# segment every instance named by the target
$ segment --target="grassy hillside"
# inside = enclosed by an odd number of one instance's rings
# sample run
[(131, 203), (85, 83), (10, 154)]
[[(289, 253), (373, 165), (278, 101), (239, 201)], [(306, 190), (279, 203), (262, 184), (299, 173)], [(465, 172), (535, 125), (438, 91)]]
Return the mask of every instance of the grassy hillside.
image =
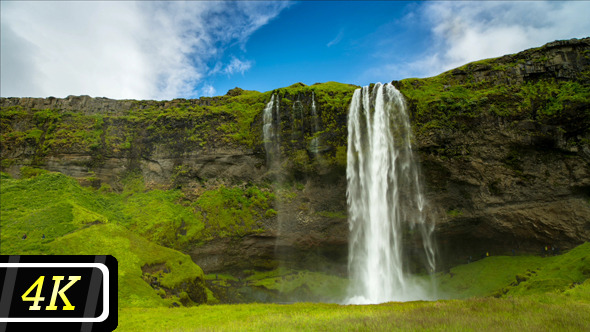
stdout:
[[(176, 301), (178, 305), (192, 292), (189, 297), (196, 303), (206, 301), (206, 295), (203, 285), (203, 271), (193, 263), (189, 256), (174, 250), (154, 244), (120, 226), (113, 224), (105, 224), (86, 228), (59, 238), (47, 245), (48, 254), (59, 254), (63, 255), (73, 253), (85, 255), (112, 255), (117, 259), (119, 268), (118, 291), (119, 307), (167, 307)], [(148, 282), (151, 276), (158, 277), (158, 290), (153, 289)], [(192, 287), (181, 287), (183, 283), (196, 284)], [(151, 273), (147, 272), (151, 267), (155, 267)]]
[[(186, 272), (192, 277), (204, 278), (200, 269), (190, 262), (190, 258), (172, 249), (181, 250), (193, 242), (206, 240), (213, 236), (239, 235), (257, 229), (253, 218), (275, 213), (269, 206), (270, 193), (257, 187), (239, 188), (228, 188), (221, 186), (216, 190), (206, 192), (194, 202), (186, 201), (179, 190), (160, 190), (144, 191), (142, 179), (132, 177), (126, 178), (124, 192), (118, 193), (82, 187), (73, 179), (59, 173), (51, 173), (26, 167), (23, 171), (24, 179), (13, 179), (3, 173), (0, 189), (2, 199), (0, 221), (2, 227), (0, 253), (5, 254), (36, 254), (78, 252), (89, 254), (121, 254), (119, 259), (123, 271), (129, 270), (131, 275), (145, 277), (138, 268), (170, 261), (170, 255), (178, 255), (190, 268), (179, 268), (173, 264), (166, 269), (172, 271), (160, 282), (172, 289), (176, 282), (167, 283)], [(442, 298), (467, 298), (473, 296), (510, 296), (534, 294), (557, 290), (563, 291), (590, 278), (590, 244), (588, 243), (562, 255), (545, 257), (533, 256), (494, 256), (468, 264), (455, 267), (437, 275), (438, 294)], [(244, 282), (249, 286), (267, 289), (272, 292), (295, 293), (317, 293), (322, 289), (329, 290), (327, 297), (334, 298), (346, 288), (341, 279), (322, 275), (314, 272), (282, 269), (266, 272), (244, 271)], [(146, 254), (133, 248), (145, 248)], [(24, 233), (28, 236), (26, 240), (20, 239)], [(209, 277), (211, 285), (217, 283)]]
[(475, 296), (484, 296), (507, 297), (540, 294), (548, 292), (556, 292), (560, 293), (574, 288), (590, 279), (590, 243), (585, 243), (564, 254), (560, 255), (543, 257), (539, 256), (493, 256), (468, 264), (457, 266), (445, 273), (437, 274), (438, 291), (441, 298), (467, 298)]
[[(28, 179), (16, 180), (3, 175), (0, 187), (2, 202), (0, 209), (1, 244), (0, 254), (72, 254), (113, 255), (119, 262), (119, 305), (123, 307), (134, 306), (145, 307), (168, 306), (175, 302), (188, 304), (205, 302), (207, 297), (202, 270), (185, 254), (156, 244), (133, 232), (133, 227), (124, 227), (139, 223), (138, 219), (150, 215), (153, 221), (170, 216), (183, 216), (184, 207), (174, 203), (174, 192), (150, 193), (133, 195), (128, 192), (121, 194), (107, 194), (81, 187), (75, 180), (58, 173), (44, 173)], [(137, 200), (146, 200), (145, 205), (122, 205), (124, 201), (132, 196)], [(159, 209), (148, 214), (136, 210), (154, 206)], [(22, 239), (23, 234), (27, 235), (27, 239)]]

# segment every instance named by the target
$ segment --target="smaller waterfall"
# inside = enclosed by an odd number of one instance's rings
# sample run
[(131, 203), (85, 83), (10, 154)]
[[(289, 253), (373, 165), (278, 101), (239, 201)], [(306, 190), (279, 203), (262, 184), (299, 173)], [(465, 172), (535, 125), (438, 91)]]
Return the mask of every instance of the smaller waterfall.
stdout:
[(319, 130), (319, 122), (315, 100), (315, 94), (312, 90), (312, 107), (311, 107), (313, 122), (313, 133), (317, 133)]
[(312, 129), (312, 134), (317, 136), (312, 139), (311, 144), (311, 148), (310, 150), (317, 156), (319, 152), (321, 147), (321, 144), (320, 137), (316, 135), (319, 131), (319, 118), (317, 113), (317, 109), (315, 101), (315, 95), (313, 91), (312, 92), (312, 104), (311, 108), (313, 124)]
[(270, 168), (273, 163), (279, 159), (280, 145), (280, 122), (279, 101), (277, 95), (273, 94), (263, 111), (263, 134), (264, 146), (266, 151), (267, 163)]

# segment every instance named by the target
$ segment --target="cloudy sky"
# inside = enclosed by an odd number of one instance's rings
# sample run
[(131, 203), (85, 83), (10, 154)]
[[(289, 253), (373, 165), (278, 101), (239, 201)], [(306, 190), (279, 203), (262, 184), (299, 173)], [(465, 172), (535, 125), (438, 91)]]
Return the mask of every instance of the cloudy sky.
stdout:
[(1, 96), (64, 97), (71, 95), (86, 95), (119, 99), (167, 99), (222, 95), (235, 86), (250, 90), (266, 91), (300, 82), (307, 84), (334, 81), (364, 85), (412, 77), (428, 77), (471, 61), (512, 53), (559, 39), (590, 37), (590, 1), (556, 1), (492, 2), (445, 1), (421, 2), (381, 1), (377, 2), (329, 1), (277, 2), (249, 1), (231, 2), (182, 1), (166, 2), (144, 1), (115, 2), (83, 1), (1, 1)]

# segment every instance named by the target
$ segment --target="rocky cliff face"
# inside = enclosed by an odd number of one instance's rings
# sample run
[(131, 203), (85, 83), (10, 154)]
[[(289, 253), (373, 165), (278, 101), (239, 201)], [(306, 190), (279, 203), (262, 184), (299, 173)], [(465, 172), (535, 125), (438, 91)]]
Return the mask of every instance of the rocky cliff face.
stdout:
[[(72, 176), (89, 185), (118, 191), (129, 174), (140, 174), (148, 188), (180, 188), (189, 201), (195, 201), (205, 193), (223, 186), (229, 188), (257, 187), (274, 195), (272, 207), (276, 212), (258, 216), (254, 226), (217, 234), (184, 249), (206, 272), (276, 267), (282, 261), (296, 264), (345, 268), (347, 252), (348, 230), (346, 215), (346, 115), (354, 86), (332, 83), (311, 86), (297, 85), (263, 93), (233, 89), (225, 96), (195, 100), (149, 101), (115, 100), (82, 96), (62, 99), (4, 98), (0, 100), (2, 137), (1, 170), (18, 177), (22, 166), (40, 167)], [(412, 115), (416, 148), (421, 162), (431, 209), (437, 220), (436, 236), (444, 261), (457, 261), (486, 252), (505, 253), (515, 250), (537, 252), (546, 244), (566, 248), (590, 239), (590, 39), (560, 41), (513, 55), (473, 63), (432, 78), (393, 82), (405, 96)], [(262, 111), (273, 93), (280, 99), (281, 169), (267, 168), (262, 133)], [(212, 223), (206, 209), (198, 207), (194, 210)], [(316, 103), (318, 119), (312, 113), (313, 97)], [(409, 251), (418, 244), (408, 242)], [(313, 127), (318, 120), (320, 131)]]
[(398, 84), (408, 98), (413, 111), (417, 136), (417, 147), (421, 157), (431, 201), (438, 210), (437, 238), (443, 252), (459, 260), (485, 253), (507, 253), (511, 250), (539, 252), (547, 245), (567, 248), (590, 239), (590, 108), (588, 89), (590, 82), (590, 38), (580, 40), (558, 41), (516, 54), (470, 64), (430, 79), (422, 80), (423, 90), (438, 89), (438, 98), (419, 98), (412, 80), (403, 81)]

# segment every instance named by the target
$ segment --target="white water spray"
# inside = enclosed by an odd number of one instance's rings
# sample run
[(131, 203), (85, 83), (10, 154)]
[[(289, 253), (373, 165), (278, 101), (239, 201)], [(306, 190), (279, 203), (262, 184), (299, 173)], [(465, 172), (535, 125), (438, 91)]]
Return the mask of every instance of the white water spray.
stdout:
[(317, 112), (317, 109), (315, 101), (315, 94), (312, 90), (312, 104), (311, 109), (313, 121), (313, 133), (315, 133), (319, 131), (319, 120)]
[(273, 161), (276, 162), (273, 158), (278, 160), (280, 149), (280, 130), (279, 126), (280, 120), (279, 105), (278, 98), (274, 93), (263, 111), (263, 135), (268, 167), (272, 167)]
[(352, 99), (348, 118), (347, 193), (350, 232), (349, 249), (349, 269), (351, 280), (350, 292), (346, 303), (357, 304), (381, 303), (389, 301), (405, 301), (431, 298), (408, 273), (402, 243), (404, 236), (418, 231), (421, 235), (426, 258), (426, 271), (435, 270), (434, 249), (431, 237), (433, 229), (432, 221), (426, 219), (425, 200), (421, 188), (419, 170), (412, 154), (411, 141), (412, 137), (408, 114), (401, 93), (390, 84), (383, 85), (379, 83), (372, 88), (364, 87), (355, 91)]
[(312, 129), (312, 134), (317, 135), (311, 140), (311, 145), (314, 155), (318, 156), (318, 153), (321, 147), (321, 143), (320, 138), (317, 134), (319, 131), (319, 118), (315, 101), (315, 94), (312, 90), (312, 104), (311, 108), (313, 124)]

